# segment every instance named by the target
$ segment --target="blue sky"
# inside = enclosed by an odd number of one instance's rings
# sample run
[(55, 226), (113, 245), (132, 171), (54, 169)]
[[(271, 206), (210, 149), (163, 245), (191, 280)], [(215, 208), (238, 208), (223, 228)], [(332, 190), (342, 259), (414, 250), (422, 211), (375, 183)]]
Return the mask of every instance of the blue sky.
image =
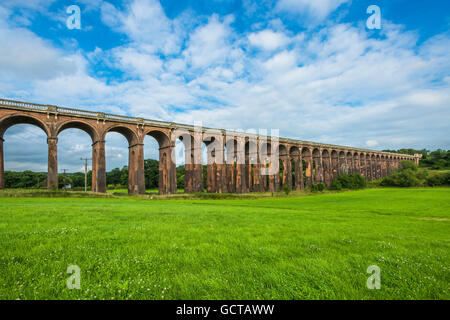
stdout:
[[(3, 0), (0, 4), (0, 40), (6, 45), (0, 46), (0, 97), (186, 123), (201, 121), (205, 126), (234, 129), (280, 129), (280, 136), (321, 142), (377, 149), (413, 147), (433, 149), (450, 147), (449, 129), (450, 111), (450, 1), (414, 1), (280, 0), (276, 1), (224, 0), (199, 1), (149, 0), (105, 1)], [(36, 128), (26, 125), (9, 128), (5, 135), (5, 166), (7, 170), (46, 170), (46, 143), (44, 134)], [(72, 129), (61, 134), (59, 141), (59, 167), (74, 171), (81, 170), (80, 157), (90, 156), (90, 140), (84, 132)], [(127, 141), (117, 133), (107, 135), (107, 169), (127, 165)], [(377, 4), (381, 10), (381, 29), (368, 30), (366, 8)], [(67, 8), (77, 4), (81, 10), (81, 30), (67, 28)], [(157, 143), (150, 137), (146, 137), (145, 157), (157, 158)]]

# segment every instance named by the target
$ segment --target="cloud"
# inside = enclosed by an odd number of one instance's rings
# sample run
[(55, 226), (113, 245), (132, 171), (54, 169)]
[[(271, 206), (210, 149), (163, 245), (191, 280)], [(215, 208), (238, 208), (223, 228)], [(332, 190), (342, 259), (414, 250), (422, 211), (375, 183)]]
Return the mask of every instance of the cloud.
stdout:
[(351, 0), (279, 0), (277, 4), (277, 9), (281, 11), (309, 16), (311, 19), (320, 21), (326, 18), (329, 14), (337, 9), (341, 5), (350, 1)]
[(232, 49), (230, 46), (230, 38), (231, 30), (229, 26), (233, 19), (231, 16), (226, 17), (223, 22), (220, 22), (217, 15), (213, 15), (206, 25), (199, 27), (191, 34), (188, 41), (187, 49), (182, 53), (193, 68), (203, 68), (218, 64), (222, 64), (229, 58), (229, 54), (233, 54)]
[(270, 72), (277, 73), (288, 71), (294, 69), (296, 66), (296, 57), (295, 53), (286, 51), (283, 51), (263, 63), (264, 67)]
[(68, 74), (74, 71), (70, 58), (62, 58), (63, 54), (61, 51), (55, 48), (47, 41), (35, 36), (35, 34), (24, 28), (10, 27), (7, 22), (10, 12), (0, 9), (0, 42), (8, 45), (0, 46), (0, 74), (3, 78), (8, 77), (15, 79), (49, 79), (61, 75)]
[(378, 141), (374, 140), (368, 140), (365, 142), (365, 146), (367, 146), (369, 148), (373, 148), (377, 146), (378, 146)]
[[(11, 26), (6, 17), (0, 27), (0, 34), (9, 41), (16, 41), (25, 48), (32, 43), (38, 50), (27, 49), (24, 62), (16, 65), (9, 54), (0, 56), (0, 94), (12, 98), (191, 124), (201, 120), (205, 126), (235, 129), (280, 129), (281, 136), (321, 142), (382, 149), (408, 147), (433, 148), (450, 146), (448, 119), (450, 115), (450, 75), (449, 33), (441, 33), (419, 44), (418, 34), (386, 21), (375, 38), (363, 27), (335, 22), (293, 35), (283, 23), (283, 19), (241, 30), (236, 24), (234, 16), (194, 16), (191, 11), (169, 18), (157, 0), (137, 0), (128, 2), (121, 10), (104, 1), (101, 5), (101, 20), (126, 40), (112, 48), (96, 48), (89, 52), (76, 48), (59, 48), (28, 30)], [(108, 135), (108, 167), (127, 165), (126, 141)], [(344, 2), (318, 1), (298, 1), (298, 8), (319, 18), (330, 13)], [(145, 143), (145, 157), (158, 157), (158, 147), (153, 138), (147, 137)], [(114, 75), (106, 79), (93, 72), (100, 65)], [(74, 137), (70, 142), (90, 148), (88, 142), (79, 142), (82, 137)], [(76, 160), (72, 167), (80, 167)]]
[(275, 32), (271, 30), (263, 30), (255, 33), (252, 33), (248, 36), (249, 42), (251, 45), (259, 48), (265, 50), (274, 50), (284, 46), (289, 43), (289, 38), (284, 34), (279, 32)]
[(119, 48), (113, 52), (114, 57), (118, 64), (117, 67), (122, 70), (130, 74), (138, 76), (142, 78), (149, 76), (154, 76), (160, 74), (162, 70), (163, 62), (158, 56), (146, 53), (141, 52), (137, 49), (128, 47)]
[(180, 20), (170, 20), (166, 15), (160, 3), (155, 0), (135, 0), (127, 4), (125, 10), (121, 11), (115, 8), (112, 4), (105, 2), (101, 5), (101, 20), (108, 26), (127, 35), (129, 39), (141, 45), (142, 48), (149, 52), (161, 52), (165, 54), (169, 54), (178, 52), (181, 46), (180, 29)]

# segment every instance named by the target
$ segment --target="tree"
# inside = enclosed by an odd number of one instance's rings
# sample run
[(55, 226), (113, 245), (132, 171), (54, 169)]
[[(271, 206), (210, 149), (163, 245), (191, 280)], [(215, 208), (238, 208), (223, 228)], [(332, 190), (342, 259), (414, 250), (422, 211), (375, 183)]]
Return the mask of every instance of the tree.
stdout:
[(123, 166), (122, 170), (121, 168), (120, 181), (120, 185), (124, 186), (128, 186), (128, 166)]
[(115, 168), (109, 172), (106, 173), (106, 177), (107, 185), (120, 185), (121, 179), (121, 171), (119, 168)]
[(159, 182), (159, 161), (152, 159), (146, 159), (148, 160), (144, 160), (145, 184), (147, 188), (151, 189), (156, 188), (158, 188)]

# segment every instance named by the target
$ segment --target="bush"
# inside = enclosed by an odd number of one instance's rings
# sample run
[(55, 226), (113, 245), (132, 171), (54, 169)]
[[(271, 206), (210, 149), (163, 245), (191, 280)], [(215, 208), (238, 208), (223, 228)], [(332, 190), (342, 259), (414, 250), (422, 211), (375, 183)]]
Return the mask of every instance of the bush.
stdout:
[(412, 171), (416, 171), (418, 170), (418, 166), (413, 162), (408, 160), (401, 160), (399, 164), (399, 170), (402, 171), (407, 169), (411, 169)]
[(310, 191), (315, 193), (316, 192), (320, 191), (319, 190), (318, 185), (313, 183), (312, 185), (311, 183)]
[(401, 169), (389, 176), (383, 178), (380, 185), (383, 186), (409, 187), (420, 186), (425, 185), (425, 179), (427, 172), (423, 170), (419, 170), (410, 168)]
[(365, 187), (366, 186), (366, 182), (364, 178), (359, 174), (343, 174), (338, 177), (338, 178), (333, 180), (330, 186), (331, 191), (332, 190), (351, 189), (360, 189)]
[(369, 181), (366, 182), (366, 187), (371, 188), (373, 188), (380, 187), (382, 179), (380, 178), (381, 179), (377, 179)]
[(326, 187), (324, 183), (321, 182), (317, 185), (318, 191), (322, 192), (325, 188)]
[(419, 169), (417, 165), (413, 162), (404, 160), (400, 162), (398, 170), (389, 176), (383, 178), (380, 184), (382, 186), (408, 187), (414, 187), (427, 185), (430, 179), (429, 183), (432, 184), (439, 183), (439, 178), (433, 179), (428, 178), (428, 170), (423, 169)]
[(342, 185), (340, 181), (338, 180), (340, 179), (334, 179), (331, 183), (329, 189), (332, 190), (340, 190), (342, 189)]
[(290, 195), (289, 194), (291, 191), (291, 186), (288, 184), (287, 184), (283, 187), (283, 191), (284, 191), (286, 195)]
[(450, 185), (450, 172), (439, 172), (441, 173), (436, 173), (426, 178), (426, 185), (431, 186), (437, 186)]

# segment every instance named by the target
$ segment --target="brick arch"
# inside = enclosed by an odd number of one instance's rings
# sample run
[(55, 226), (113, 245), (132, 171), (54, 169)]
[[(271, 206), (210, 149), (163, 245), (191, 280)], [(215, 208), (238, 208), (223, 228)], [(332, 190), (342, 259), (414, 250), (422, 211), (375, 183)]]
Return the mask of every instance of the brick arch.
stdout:
[[(224, 140), (224, 148), (226, 151), (227, 163), (232, 164), (234, 164), (234, 162), (238, 149), (238, 142), (236, 138), (234, 136), (233, 138), (229, 138)], [(232, 154), (231, 152), (232, 150)]]
[(358, 153), (359, 161), (359, 165), (358, 163), (359, 169), (359, 174), (365, 178), (366, 178), (366, 158), (364, 153), (360, 152)]
[(321, 155), (319, 148), (314, 148), (312, 152), (313, 157), (320, 157), (320, 153)]
[(20, 124), (28, 124), (36, 126), (42, 129), (46, 133), (47, 137), (51, 137), (51, 129), (42, 121), (38, 118), (33, 116), (21, 114), (12, 114), (0, 119), (0, 138), (2, 138), (7, 129), (15, 125)]
[(332, 164), (330, 156), (331, 156), (330, 151), (327, 149), (323, 149), (321, 153), (322, 159), (322, 173), (323, 181), (328, 187), (331, 183), (333, 175), (332, 170)]
[[(175, 156), (174, 147), (174, 143), (170, 137), (170, 130), (169, 132), (152, 127), (147, 129), (143, 131), (142, 142), (146, 135), (153, 137), (158, 143), (159, 149), (159, 194), (177, 193), (176, 176), (176, 165), (174, 157)], [(143, 152), (143, 145), (142, 147), (142, 154)]]
[(260, 167), (256, 165), (259, 161), (258, 142), (255, 138), (250, 137), (246, 137), (244, 147), (244, 159), (245, 163), (243, 166), (243, 170), (242, 174), (244, 175), (245, 183), (245, 192), (262, 191), (261, 184)]
[(47, 187), (50, 188), (58, 185), (57, 166), (57, 140), (53, 134), (52, 136), (52, 128), (43, 122), (44, 115), (36, 116), (26, 114), (12, 113), (0, 119), (0, 189), (5, 188), (4, 171), (3, 148), (3, 137), (8, 128), (18, 124), (29, 124), (38, 127), (43, 130), (47, 137), (48, 151), (48, 162)]
[(262, 155), (263, 153), (267, 156), (270, 156), (271, 154), (272, 149), (272, 145), (270, 141), (269, 140), (265, 140), (264, 142), (259, 144), (259, 151)]
[(288, 149), (287, 145), (283, 144), (278, 144), (278, 149), (277, 147), (279, 155), (282, 156), (288, 155)]
[(277, 188), (278, 190), (278, 186), (283, 187), (287, 185), (292, 188), (292, 166), (289, 155), (289, 150), (288, 145), (284, 144), (278, 144), (277, 148), (278, 150), (279, 164), (279, 168), (281, 175), (281, 181), (280, 179), (280, 175), (278, 174), (275, 178), (275, 183), (277, 183)]
[[(202, 156), (201, 143), (199, 143), (195, 137), (195, 134), (188, 130), (184, 129), (173, 129), (170, 134), (171, 142), (174, 151), (177, 140), (179, 140), (183, 143), (184, 149), (184, 156), (185, 160), (184, 167), (185, 171), (184, 178), (184, 192), (187, 193), (203, 192), (203, 181)], [(174, 161), (176, 164), (176, 154), (174, 154)], [(161, 142), (164, 146), (164, 137)]]
[(302, 163), (304, 172), (305, 185), (310, 187), (313, 181), (313, 171), (312, 167), (313, 165), (312, 152), (310, 147), (303, 146), (301, 150)]
[(338, 163), (339, 159), (339, 155), (337, 150), (331, 149), (330, 153), (331, 161), (331, 180), (333, 180), (337, 178), (339, 174), (339, 165)]
[(152, 128), (153, 129), (151, 129), (144, 131), (143, 138), (148, 135), (149, 136), (153, 137), (158, 143), (160, 148), (168, 147), (172, 145), (171, 142), (171, 140), (166, 132)]
[(91, 137), (92, 141), (93, 142), (98, 141), (100, 137), (100, 136), (96, 128), (94, 127), (89, 123), (85, 121), (79, 120), (69, 120), (59, 124), (59, 125), (56, 129), (56, 136), (58, 136), (62, 131), (73, 128), (81, 130), (85, 132)]
[[(213, 161), (215, 164), (218, 160), (222, 163), (224, 162), (223, 155), (224, 157), (223, 151), (224, 153), (223, 146), (223, 140), (220, 132), (217, 133), (206, 133), (202, 135), (202, 142), (200, 143), (204, 143), (207, 148), (207, 156), (211, 158), (210, 161)], [(222, 153), (223, 154), (219, 157), (218, 153)], [(217, 159), (220, 158), (221, 157), (221, 159)]]
[(251, 152), (258, 153), (258, 148), (257, 141), (255, 140), (247, 140), (245, 143), (245, 154), (249, 154)]
[(195, 144), (195, 139), (193, 135), (189, 132), (187, 131), (183, 132), (173, 131), (171, 135), (172, 141), (172, 143), (175, 143), (177, 139), (178, 140), (179, 140), (184, 144), (185, 148), (194, 148)]
[(302, 158), (308, 157), (312, 157), (312, 153), (309, 147), (302, 147), (301, 150)]
[(293, 173), (292, 183), (291, 187), (295, 190), (300, 190), (304, 188), (303, 181), (303, 166), (301, 160), (301, 146), (297, 145), (291, 145), (289, 149), (289, 155), (291, 170), (291, 176)]
[[(186, 130), (180, 130), (176, 129), (178, 130), (173, 130), (170, 135), (171, 139), (171, 145), (175, 147), (177, 140), (181, 141), (184, 147), (184, 150), (185, 166), (187, 166), (195, 163), (195, 153), (194, 151), (197, 145), (195, 142), (195, 139), (192, 133)], [(158, 139), (154, 137), (156, 141)], [(176, 158), (174, 160), (176, 163)]]
[(129, 144), (129, 146), (137, 145), (140, 141), (136, 132), (131, 129), (127, 126), (126, 126), (118, 124), (117, 125), (113, 125), (105, 129), (101, 136), (101, 140), (105, 140), (107, 133), (112, 132), (116, 132), (124, 136), (127, 140)]
[[(203, 144), (206, 146), (206, 153), (207, 171), (206, 175), (207, 187), (207, 192), (212, 193), (217, 192), (222, 193), (226, 187), (223, 182), (224, 181), (225, 171), (224, 163), (225, 163), (224, 155), (225, 152), (223, 144), (223, 138), (221, 132), (206, 132), (202, 134), (202, 142), (198, 145), (203, 147)], [(203, 155), (203, 148), (201, 153)]]
[(299, 146), (291, 146), (289, 149), (289, 153), (290, 157), (294, 158), (296, 157), (300, 157), (301, 153), (300, 149), (302, 148)]

